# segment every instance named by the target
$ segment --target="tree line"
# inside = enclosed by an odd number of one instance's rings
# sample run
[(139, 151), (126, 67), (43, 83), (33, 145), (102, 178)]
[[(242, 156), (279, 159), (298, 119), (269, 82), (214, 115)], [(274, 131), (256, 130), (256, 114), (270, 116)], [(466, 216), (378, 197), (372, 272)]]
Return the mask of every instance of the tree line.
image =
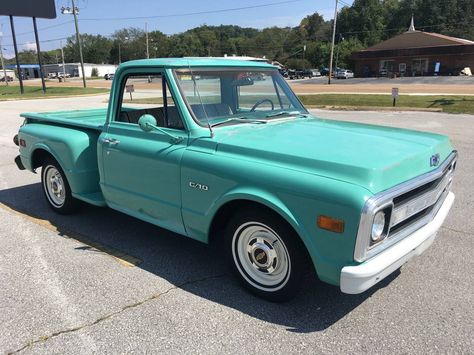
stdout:
[[(203, 25), (178, 34), (167, 35), (159, 31), (148, 32), (149, 53), (150, 57), (166, 57), (243, 55), (261, 57), (278, 61), (289, 67), (308, 68), (328, 67), (331, 43), (333, 20), (326, 20), (317, 12), (302, 19), (297, 27), (272, 27), (259, 30), (231, 25), (211, 26)], [(336, 66), (351, 68), (352, 64), (350, 57), (352, 52), (363, 49), (401, 33), (407, 30), (413, 14), (416, 29), (474, 40), (474, 0), (355, 0), (352, 6), (345, 6), (340, 10), (337, 21), (335, 57)], [(116, 64), (129, 60), (146, 58), (146, 33), (138, 28), (125, 28), (117, 31), (108, 37), (89, 34), (82, 34), (84, 61), (90, 63), (105, 63)], [(67, 39), (64, 49), (65, 62), (79, 62), (75, 36)], [(62, 63), (60, 49), (42, 52), (44, 64)], [(35, 51), (22, 51), (19, 59), (23, 63), (36, 63), (36, 55)]]

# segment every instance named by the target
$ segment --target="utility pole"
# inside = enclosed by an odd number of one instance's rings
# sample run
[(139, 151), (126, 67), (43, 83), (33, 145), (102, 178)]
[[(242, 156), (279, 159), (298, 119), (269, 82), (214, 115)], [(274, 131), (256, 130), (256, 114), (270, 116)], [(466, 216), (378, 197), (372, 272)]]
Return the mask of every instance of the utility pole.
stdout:
[(7, 86), (9, 85), (8, 82), (6, 70), (4, 62), (3, 51), (2, 41), (3, 33), (3, 24), (2, 27), (0, 30), (0, 55), (1, 63), (3, 70), (5, 85)]
[(343, 38), (341, 34), (339, 34), (339, 40), (337, 46), (336, 57), (335, 66), (337, 71), (338, 64), (338, 60), (339, 52), (340, 48), (339, 48), (342, 41), (344, 41), (344, 36)]
[[(79, 50), (81, 68), (82, 72), (83, 86), (85, 88), (87, 87), (85, 73), (84, 67), (84, 63), (82, 49), (82, 42), (80, 36), (77, 17), (78, 10), (76, 6), (75, 5), (75, 0), (71, 0), (72, 2), (72, 13), (74, 17), (75, 26), (76, 34), (76, 39)], [(62, 7), (61, 12), (64, 14), (71, 14), (71, 10), (68, 6), (67, 8)]]
[(20, 93), (24, 95), (24, 90), (22, 74), (20, 63), (19, 64), (18, 50), (16, 38), (14, 23), (13, 16), (11, 15), (9, 16), (10, 20), (10, 24), (12, 33), (14, 49), (15, 54), (16, 64), (19, 79), (20, 89)]
[(36, 17), (33, 17), (33, 23), (35, 36), (36, 46), (36, 50), (38, 59), (39, 69), (39, 73), (41, 78), (43, 95), (44, 94), (46, 94), (46, 88), (43, 68), (41, 55), (39, 38), (38, 33), (37, 26)]
[(328, 80), (328, 84), (331, 84), (332, 69), (333, 59), (334, 50), (335, 38), (336, 26), (337, 18), (338, 0), (335, 0), (335, 8), (333, 24), (332, 42), (330, 56), (329, 76)]
[(60, 42), (61, 52), (63, 68), (63, 78), (64, 82), (66, 81), (65, 68), (64, 52), (63, 50), (62, 41)]
[(145, 22), (145, 26), (146, 42), (146, 54), (148, 60), (150, 56), (149, 55), (149, 39), (148, 35), (147, 22)]
[(82, 43), (79, 32), (77, 16), (77, 8), (76, 8), (74, 0), (72, 0), (72, 9), (75, 23), (76, 33), (76, 39), (78, 43), (80, 56), (82, 74), (83, 82), (83, 87), (85, 88), (87, 87), (84, 67), (84, 63), (82, 49)]

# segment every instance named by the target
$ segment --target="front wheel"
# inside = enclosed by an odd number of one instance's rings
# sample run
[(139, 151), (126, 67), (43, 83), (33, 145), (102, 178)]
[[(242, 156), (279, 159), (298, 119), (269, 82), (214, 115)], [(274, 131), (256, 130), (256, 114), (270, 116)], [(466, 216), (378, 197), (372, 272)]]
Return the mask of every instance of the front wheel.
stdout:
[(286, 301), (294, 297), (300, 288), (302, 278), (306, 273), (308, 267), (306, 250), (296, 234), (280, 217), (264, 210), (241, 211), (232, 219), (227, 228), (226, 233), (227, 248), (230, 253), (231, 265), (240, 280), (248, 290), (258, 296), (274, 302), (281, 302)]
[(66, 177), (62, 169), (54, 159), (48, 159), (43, 163), (41, 176), (43, 191), (50, 206), (55, 212), (62, 214), (69, 214), (75, 211), (79, 202), (72, 196), (70, 187)]

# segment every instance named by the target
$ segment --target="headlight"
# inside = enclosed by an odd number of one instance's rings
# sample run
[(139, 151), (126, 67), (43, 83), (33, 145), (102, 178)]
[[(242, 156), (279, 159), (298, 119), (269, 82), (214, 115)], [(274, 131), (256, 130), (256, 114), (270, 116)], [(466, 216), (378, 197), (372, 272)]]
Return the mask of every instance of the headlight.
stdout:
[(373, 226), (372, 224), (371, 239), (373, 243), (375, 243), (379, 241), (385, 237), (384, 232), (385, 231), (386, 219), (385, 212), (383, 211), (378, 211), (374, 217)]

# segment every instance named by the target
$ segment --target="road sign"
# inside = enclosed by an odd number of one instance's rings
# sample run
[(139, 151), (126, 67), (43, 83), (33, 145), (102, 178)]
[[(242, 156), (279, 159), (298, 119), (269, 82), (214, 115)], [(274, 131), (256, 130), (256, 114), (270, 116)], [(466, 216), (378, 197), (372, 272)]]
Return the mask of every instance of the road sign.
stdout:
[(392, 92), (393, 106), (394, 108), (396, 105), (396, 101), (398, 97), (399, 93), (399, 88), (392, 88)]
[(1, 0), (0, 15), (27, 17), (45, 18), (52, 19), (56, 18), (56, 11), (55, 4), (54, 0)]
[(397, 99), (399, 94), (399, 88), (392, 88), (392, 97), (393, 99)]

